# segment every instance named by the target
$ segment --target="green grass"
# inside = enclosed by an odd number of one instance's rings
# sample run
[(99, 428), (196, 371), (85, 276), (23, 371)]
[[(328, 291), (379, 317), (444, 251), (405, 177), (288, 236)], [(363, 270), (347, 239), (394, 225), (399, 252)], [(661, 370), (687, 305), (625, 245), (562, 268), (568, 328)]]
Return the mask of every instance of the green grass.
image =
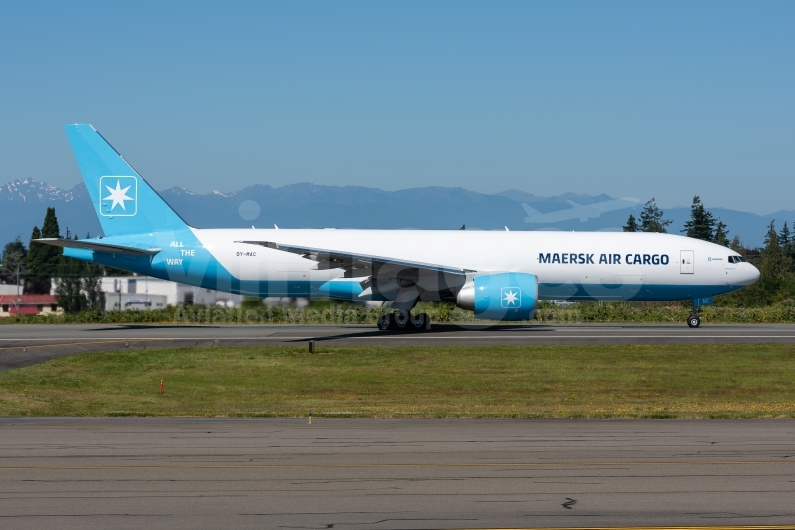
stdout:
[[(725, 418), (795, 417), (795, 347), (783, 345), (590, 346), (486, 347), (322, 347), (323, 355), (308, 355), (303, 348), (268, 347), (142, 350), (72, 356), (21, 369), (0, 373), (0, 415), (62, 415), (277, 416), (313, 416), (406, 417), (637, 418), (645, 417)], [(157, 394), (161, 376), (165, 383), (165, 394)]]

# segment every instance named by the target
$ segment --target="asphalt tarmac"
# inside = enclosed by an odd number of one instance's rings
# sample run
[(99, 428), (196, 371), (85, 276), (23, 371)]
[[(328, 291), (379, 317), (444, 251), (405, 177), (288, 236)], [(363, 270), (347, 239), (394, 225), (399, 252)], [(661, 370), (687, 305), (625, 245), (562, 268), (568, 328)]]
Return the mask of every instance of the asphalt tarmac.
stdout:
[(684, 324), (668, 325), (571, 325), (555, 326), (534, 324), (513, 326), (507, 325), (492, 326), (482, 325), (436, 325), (428, 332), (381, 332), (371, 325), (0, 325), (0, 371), (35, 364), (57, 357), (87, 352), (110, 351), (129, 348), (239, 346), (244, 345), (295, 345), (306, 346), (309, 340), (332, 345), (454, 345), (458, 344), (497, 345), (507, 344), (520, 345), (562, 344), (573, 345), (600, 344), (717, 344), (766, 343), (795, 344), (795, 325), (706, 325), (692, 330)]
[(376, 420), (316, 419), (310, 424), (304, 419), (42, 418), (0, 418), (0, 525), (4, 528), (188, 528), (280, 528), (389, 529), (765, 525), (786, 525), (795, 522), (795, 421), (670, 421)]

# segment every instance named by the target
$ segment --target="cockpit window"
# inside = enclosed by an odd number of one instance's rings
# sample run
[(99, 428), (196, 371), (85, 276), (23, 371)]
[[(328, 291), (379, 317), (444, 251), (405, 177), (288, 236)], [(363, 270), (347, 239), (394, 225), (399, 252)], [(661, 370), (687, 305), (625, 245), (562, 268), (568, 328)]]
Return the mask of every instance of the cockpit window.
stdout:
[(730, 263), (737, 263), (746, 262), (746, 260), (741, 256), (729, 256), (728, 261)]

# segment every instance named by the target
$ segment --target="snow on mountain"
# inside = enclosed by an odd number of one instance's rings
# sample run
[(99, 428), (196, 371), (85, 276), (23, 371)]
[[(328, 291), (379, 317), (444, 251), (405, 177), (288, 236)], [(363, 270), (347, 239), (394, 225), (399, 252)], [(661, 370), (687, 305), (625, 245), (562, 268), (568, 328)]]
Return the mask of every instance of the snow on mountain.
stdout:
[(0, 189), (0, 201), (20, 200), (23, 202), (70, 202), (74, 200), (74, 190), (64, 190), (40, 181), (30, 178), (25, 178), (6, 183)]

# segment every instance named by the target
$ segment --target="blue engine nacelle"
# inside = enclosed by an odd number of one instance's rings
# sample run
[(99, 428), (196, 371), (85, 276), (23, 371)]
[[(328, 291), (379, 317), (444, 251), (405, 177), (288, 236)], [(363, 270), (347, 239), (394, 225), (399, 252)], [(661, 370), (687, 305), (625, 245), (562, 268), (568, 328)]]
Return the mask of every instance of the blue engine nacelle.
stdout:
[(538, 280), (536, 275), (525, 273), (498, 273), (478, 275), (462, 287), (457, 296), (457, 305), (465, 309), (473, 310), (476, 318), (507, 321), (528, 320), (533, 318), (537, 307), (538, 295)]

